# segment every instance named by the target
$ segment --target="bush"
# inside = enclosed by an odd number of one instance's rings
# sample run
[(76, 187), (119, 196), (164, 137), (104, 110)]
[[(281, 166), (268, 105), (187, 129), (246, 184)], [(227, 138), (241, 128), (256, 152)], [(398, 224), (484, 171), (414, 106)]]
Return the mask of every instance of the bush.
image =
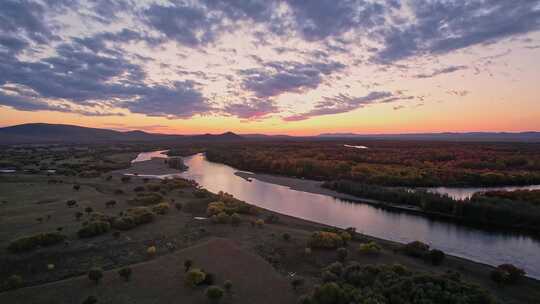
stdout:
[(213, 285), (215, 281), (215, 277), (214, 274), (206, 272), (205, 273), (206, 275), (204, 281), (200, 284), (203, 285)]
[(339, 262), (334, 262), (325, 268), (325, 271), (328, 271), (334, 274), (339, 277), (343, 272), (343, 264)]
[(101, 268), (92, 268), (88, 273), (88, 278), (96, 284), (98, 284), (100, 280), (101, 280), (103, 276), (103, 272)]
[(138, 225), (148, 223), (153, 221), (155, 215), (154, 214), (149, 207), (135, 207), (127, 210), (126, 210), (125, 214), (132, 217), (136, 225)]
[(118, 272), (119, 276), (123, 278), (125, 281), (129, 281), (131, 277), (132, 273), (132, 269), (129, 267), (125, 267), (118, 270)]
[(299, 276), (294, 276), (292, 280), (291, 281), (291, 285), (293, 289), (293, 290), (297, 291), (296, 290), (303, 285), (305, 281), (303, 277)]
[(111, 226), (109, 222), (101, 221), (97, 220), (99, 221), (94, 221), (90, 222), (85, 226), (78, 230), (78, 236), (81, 238), (87, 238), (97, 236), (106, 233), (110, 230)]
[(183, 204), (181, 203), (175, 203), (175, 208), (179, 211), (181, 211), (183, 207)]
[(290, 241), (291, 237), (290, 234), (286, 233), (285, 232), (282, 236), (283, 240), (288, 241)]
[(520, 281), (526, 274), (524, 270), (515, 266), (511, 264), (501, 264), (496, 269), (491, 272), (491, 279), (497, 283), (501, 285), (514, 284)]
[(150, 193), (138, 193), (136, 197), (128, 201), (129, 204), (134, 205), (145, 206), (154, 205), (159, 203), (163, 201), (163, 197), (161, 195), (157, 193), (152, 192)]
[(190, 269), (193, 265), (193, 261), (188, 259), (189, 260), (185, 260), (184, 263), (184, 272), (186, 272), (190, 270)]
[(78, 211), (75, 213), (75, 217), (78, 222), (82, 217), (84, 214), (82, 212)]
[(204, 282), (206, 275), (204, 272), (199, 269), (195, 268), (193, 268), (186, 273), (185, 280), (185, 285), (189, 287), (194, 287)]
[(346, 303), (346, 298), (344, 293), (337, 283), (332, 282), (326, 283), (319, 287), (314, 290), (313, 297), (316, 303), (324, 304), (341, 303)]
[(309, 240), (309, 246), (312, 248), (335, 249), (342, 246), (344, 243), (342, 238), (337, 233), (331, 232), (321, 231), (317, 231), (312, 234)]
[(213, 215), (211, 218), (213, 223), (221, 224), (225, 224), (229, 223), (230, 219), (230, 217), (224, 212), (222, 212), (216, 215)]
[(226, 280), (224, 283), (224, 287), (226, 292), (230, 293), (232, 290), (233, 285), (231, 281), (230, 280)]
[(306, 247), (304, 250), (304, 255), (309, 256), (312, 254), (312, 249), (310, 247)]
[(150, 257), (154, 257), (156, 254), (157, 250), (156, 246), (149, 246), (147, 249), (147, 255)]
[(337, 249), (337, 256), (339, 261), (344, 262), (348, 254), (347, 248), (341, 247)]
[(135, 224), (135, 219), (131, 216), (126, 215), (119, 217), (115, 218), (112, 222), (112, 227), (116, 229), (123, 230), (128, 230), (133, 228), (137, 226), (136, 222)]
[(213, 203), (209, 203), (207, 209), (206, 214), (207, 212), (207, 216), (211, 216), (216, 215), (225, 211), (225, 204), (222, 202), (211, 202)]
[(358, 249), (359, 253), (363, 254), (374, 255), (378, 255), (381, 251), (381, 250), (380, 246), (376, 243), (372, 241), (371, 242), (365, 243), (360, 245)]
[(258, 219), (255, 221), (255, 225), (259, 228), (263, 228), (263, 227), (265, 223), (263, 219)]
[(425, 257), (429, 250), (429, 245), (426, 244), (419, 241), (415, 241), (407, 244), (403, 245), (402, 249), (405, 254), (413, 257), (420, 258)]
[(428, 254), (428, 258), (433, 265), (441, 265), (445, 258), (445, 254), (443, 251), (436, 249), (431, 249)]
[(170, 208), (170, 206), (168, 203), (164, 202), (162, 203), (160, 203), (152, 207), (152, 211), (158, 214), (163, 215), (169, 212)]
[(21, 252), (34, 250), (38, 247), (44, 247), (49, 246), (63, 242), (66, 238), (66, 236), (57, 232), (52, 232), (50, 233), (42, 233), (31, 236), (25, 237), (20, 238), (13, 241), (8, 245), (7, 249), (12, 252), (16, 253)]
[(9, 290), (16, 289), (23, 287), (23, 280), (21, 276), (17, 275), (12, 275), (6, 280), (5, 284), (5, 288)]
[(130, 176), (123, 176), (122, 175), (121, 180), (123, 183), (127, 183), (130, 182), (131, 178)]
[(217, 286), (211, 286), (206, 289), (205, 293), (208, 299), (213, 302), (217, 302), (223, 297), (224, 293), (223, 289)]
[(342, 238), (344, 245), (348, 245), (346, 244), (352, 239), (351, 234), (350, 234), (346, 231), (341, 231), (339, 234), (340, 237)]
[(89, 296), (81, 303), (84, 304), (96, 304), (98, 301), (96, 297), (94, 296)]
[(137, 186), (132, 190), (135, 192), (142, 192), (146, 189), (142, 186)]

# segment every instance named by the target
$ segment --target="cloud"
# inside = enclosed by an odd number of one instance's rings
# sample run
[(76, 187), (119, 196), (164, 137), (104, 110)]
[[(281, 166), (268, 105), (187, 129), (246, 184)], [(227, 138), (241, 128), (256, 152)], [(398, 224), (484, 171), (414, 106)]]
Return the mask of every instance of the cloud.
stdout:
[(257, 97), (264, 98), (273, 97), (288, 92), (292, 92), (297, 93), (316, 88), (323, 82), (325, 76), (329, 75), (346, 67), (338, 62), (323, 62), (303, 63), (297, 62), (285, 61), (283, 62), (271, 62), (263, 63), (264, 67), (245, 70), (241, 70), (240, 74), (245, 77), (243, 81), (243, 86), (246, 90), (254, 92)]
[(510, 1), (502, 0), (484, 1), (480, 0), (458, 1), (445, 1), (416, 0), (409, 2), (414, 21), (382, 29), (376, 32), (384, 47), (374, 55), (375, 62), (391, 62), (415, 56), (444, 54), (456, 50), (479, 44), (492, 43), (511, 36), (540, 30), (540, 9), (538, 1)]
[(374, 91), (364, 96), (358, 97), (354, 97), (344, 94), (340, 94), (333, 97), (327, 97), (317, 103), (313, 109), (307, 112), (290, 116), (284, 118), (285, 121), (299, 121), (308, 119), (317, 116), (334, 114), (345, 113), (365, 106), (371, 104), (387, 100), (394, 95), (390, 92), (380, 91)]
[(256, 120), (264, 118), (270, 114), (275, 113), (279, 110), (278, 108), (272, 101), (268, 100), (251, 99), (249, 100), (243, 100), (242, 102), (229, 104), (224, 107), (223, 110), (225, 113), (236, 116), (236, 117), (248, 120)]
[(202, 114), (210, 111), (211, 107), (201, 93), (194, 88), (193, 82), (187, 81), (182, 82), (178, 81), (169, 86), (154, 86), (148, 87), (143, 90), (144, 94), (139, 98), (133, 101), (129, 101), (121, 104), (134, 113), (144, 114), (148, 116), (159, 116), (171, 119), (180, 118), (188, 118), (198, 114)]
[(417, 78), (430, 78), (443, 74), (447, 74), (462, 70), (464, 70), (468, 68), (469, 67), (461, 65), (459, 66), (451, 66), (439, 69), (437, 69), (429, 73), (424, 73), (415, 75), (414, 77)]

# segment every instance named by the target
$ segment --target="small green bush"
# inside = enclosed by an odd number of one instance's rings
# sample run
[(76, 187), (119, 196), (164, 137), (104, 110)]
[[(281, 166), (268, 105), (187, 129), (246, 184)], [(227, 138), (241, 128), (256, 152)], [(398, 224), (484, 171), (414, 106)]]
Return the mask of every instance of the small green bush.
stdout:
[(524, 270), (515, 266), (511, 264), (501, 264), (496, 269), (491, 272), (491, 279), (497, 283), (501, 285), (514, 284), (520, 281), (526, 274)]
[(183, 204), (178, 202), (179, 203), (175, 203), (175, 208), (179, 211), (181, 211), (183, 208)]
[(169, 212), (170, 208), (170, 206), (168, 203), (164, 202), (163, 202), (156, 205), (152, 206), (152, 211), (156, 213), (157, 214), (163, 215)]
[(50, 233), (42, 233), (31, 236), (25, 237), (20, 238), (13, 241), (8, 245), (7, 249), (12, 252), (16, 253), (21, 252), (34, 250), (38, 247), (44, 247), (49, 246), (63, 242), (66, 238), (66, 236), (57, 232), (52, 232)]
[(429, 261), (434, 265), (441, 265), (445, 258), (445, 253), (442, 251), (437, 249), (433, 249), (429, 251), (428, 256)]
[(282, 236), (283, 240), (288, 241), (286, 242), (290, 241), (291, 237), (289, 233), (284, 233)]
[(221, 288), (217, 286), (210, 286), (206, 289), (205, 293), (208, 299), (213, 302), (216, 303), (224, 296), (224, 290)]
[(402, 249), (405, 254), (412, 257), (421, 258), (425, 257), (427, 253), (428, 255), (429, 249), (429, 245), (419, 241), (414, 241), (407, 244), (403, 245)]
[(99, 283), (103, 276), (103, 272), (101, 268), (99, 268), (95, 267), (95, 268), (90, 269), (88, 273), (88, 278), (96, 284), (98, 284)]
[(83, 227), (77, 232), (79, 237), (82, 238), (87, 238), (97, 236), (106, 233), (110, 230), (111, 226), (109, 222), (101, 221), (92, 221), (87, 224), (87, 225)]
[(346, 248), (342, 247), (341, 247), (339, 248), (338, 248), (336, 252), (337, 252), (337, 257), (339, 261), (344, 262), (348, 255), (348, 250)]
[(231, 281), (230, 280), (226, 280), (224, 283), (224, 287), (226, 291), (226, 292), (230, 293), (232, 290), (233, 285)]
[(372, 255), (378, 255), (381, 251), (381, 247), (376, 243), (372, 241), (369, 241), (371, 242), (361, 244), (358, 249), (359, 253), (363, 254)]
[(6, 280), (5, 285), (6, 289), (11, 290), (20, 288), (24, 285), (22, 277), (18, 275), (12, 275)]
[(125, 281), (129, 281), (131, 277), (132, 273), (132, 269), (129, 267), (125, 267), (118, 270), (118, 272), (119, 276), (123, 278)]
[(94, 296), (89, 296), (81, 303), (84, 304), (94, 304), (98, 303), (98, 301), (96, 297)]
[(309, 246), (312, 248), (335, 249), (342, 246), (344, 243), (342, 237), (336, 233), (332, 232), (322, 231), (317, 231), (312, 234), (309, 240)]
[(216, 215), (211, 216), (212, 222), (219, 224), (226, 224), (230, 222), (230, 216), (228, 215), (224, 212), (221, 212)]
[(189, 270), (186, 274), (185, 279), (185, 285), (189, 287), (194, 287), (204, 282), (206, 275), (204, 272), (199, 269), (195, 268)]
[(116, 229), (123, 230), (128, 230), (133, 228), (137, 226), (135, 219), (131, 216), (126, 215), (119, 217), (115, 218), (112, 222), (112, 227)]
[(297, 291), (296, 290), (303, 285), (305, 281), (303, 277), (299, 276), (294, 276), (292, 280), (291, 281), (291, 285), (293, 289), (293, 290)]

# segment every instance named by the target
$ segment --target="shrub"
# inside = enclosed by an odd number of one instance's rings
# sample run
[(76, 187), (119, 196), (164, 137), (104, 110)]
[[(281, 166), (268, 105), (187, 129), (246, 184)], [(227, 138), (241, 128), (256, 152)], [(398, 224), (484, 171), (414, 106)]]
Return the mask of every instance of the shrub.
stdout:
[(265, 222), (269, 224), (274, 224), (279, 222), (279, 217), (277, 215), (273, 214), (268, 214), (265, 218)]
[(294, 276), (292, 280), (291, 281), (291, 285), (293, 289), (293, 290), (297, 291), (296, 290), (303, 285), (305, 281), (303, 277), (299, 276)]
[(163, 197), (160, 194), (152, 192), (150, 193), (139, 193), (135, 198), (128, 201), (129, 204), (134, 205), (140, 205), (145, 206), (154, 205), (159, 203), (163, 201)]
[(107, 208), (110, 207), (114, 207), (116, 205), (116, 201), (114, 200), (110, 200), (105, 203), (105, 204)]
[(74, 186), (73, 184), (73, 189), (77, 191), (80, 190), (80, 185), (76, 184)]
[(381, 247), (376, 243), (372, 241), (369, 241), (371, 242), (361, 244), (358, 249), (359, 253), (363, 254), (374, 255), (378, 255), (381, 251)]
[(193, 265), (193, 261), (188, 259), (189, 260), (185, 260), (184, 263), (184, 268), (185, 272), (189, 271), (190, 269)]
[(123, 176), (122, 175), (121, 180), (123, 183), (127, 183), (131, 181), (131, 177), (129, 176)]
[(255, 225), (259, 228), (263, 228), (263, 227), (265, 223), (263, 219), (258, 219), (255, 221)]
[(154, 214), (149, 207), (135, 207), (129, 209), (125, 211), (126, 216), (130, 216), (133, 217), (134, 221), (135, 221), (136, 225), (152, 222), (154, 218)]
[(337, 249), (337, 257), (339, 261), (344, 262), (348, 254), (348, 250), (346, 248), (342, 247), (341, 247)]
[(13, 289), (17, 289), (22, 287), (24, 283), (22, 277), (18, 275), (12, 275), (6, 280), (5, 285), (6, 289), (10, 290)]
[(213, 203), (209, 203), (207, 209), (206, 214), (207, 212), (207, 216), (211, 216), (216, 215), (225, 211), (225, 204), (222, 202), (211, 202)]
[(33, 250), (40, 246), (43, 247), (50, 246), (62, 242), (66, 239), (66, 236), (57, 232), (52, 232), (50, 233), (42, 233), (31, 236), (25, 237), (20, 238), (13, 241), (8, 245), (7, 249), (12, 252), (16, 253), (21, 252)]
[(132, 190), (135, 192), (142, 192), (146, 189), (142, 186), (137, 186)]
[(96, 284), (98, 284), (100, 280), (101, 280), (103, 276), (103, 272), (101, 268), (98, 268), (97, 267), (90, 269), (90, 271), (88, 273), (88, 278)]
[(328, 271), (336, 275), (337, 276), (341, 276), (341, 275), (343, 272), (343, 264), (339, 262), (335, 262), (326, 267), (325, 271)]
[(430, 261), (433, 265), (441, 265), (445, 258), (445, 253), (442, 251), (437, 249), (433, 249), (429, 251), (428, 256), (428, 257)]
[(241, 222), (241, 218), (239, 214), (235, 213), (234, 213), (230, 216), (231, 224), (234, 226), (239, 226)]
[(403, 245), (402, 249), (405, 254), (413, 257), (420, 258), (424, 257), (428, 252), (429, 250), (429, 245), (426, 244), (419, 241), (414, 241), (407, 244)]
[(197, 286), (203, 282), (204, 282), (206, 275), (204, 272), (199, 269), (195, 268), (193, 268), (187, 272), (185, 278), (185, 282), (186, 286), (191, 287)]
[(309, 256), (312, 254), (312, 249), (310, 247), (306, 247), (304, 250), (304, 255)]
[(66, 203), (67, 206), (69, 207), (73, 207), (77, 205), (77, 201), (73, 200), (68, 200)]
[(78, 222), (82, 217), (84, 214), (82, 212), (78, 211), (75, 213), (75, 217)]
[(114, 192), (114, 194), (119, 195), (124, 194), (124, 191), (121, 189), (115, 189)]
[(312, 234), (309, 240), (309, 244), (311, 248), (334, 249), (343, 245), (343, 239), (337, 233), (331, 232), (321, 231), (317, 231)]
[(116, 229), (123, 230), (128, 230), (133, 228), (137, 226), (136, 222), (135, 224), (135, 219), (131, 216), (124, 215), (126, 216), (116, 217), (112, 222), (112, 227)]
[(87, 225), (82, 227), (77, 233), (80, 238), (87, 238), (97, 236), (106, 233), (110, 230), (111, 226), (109, 222), (101, 221), (92, 221), (87, 224)]
[(98, 301), (96, 297), (94, 296), (89, 296), (81, 303), (84, 304), (96, 304)]
[(93, 212), (93, 209), (90, 207), (86, 207), (84, 210), (85, 212), (89, 214)]
[(169, 212), (170, 206), (168, 203), (164, 202), (162, 203), (160, 203), (152, 207), (152, 211), (158, 214), (163, 215)]
[(118, 272), (119, 276), (123, 278), (125, 281), (129, 281), (131, 277), (132, 273), (132, 269), (129, 267), (125, 267), (118, 270)]
[(196, 198), (207, 198), (212, 196), (212, 193), (205, 189), (201, 188), (197, 189), (193, 192), (193, 193)]
[(224, 212), (222, 212), (218, 214), (211, 217), (212, 221), (213, 222), (219, 224), (225, 224), (229, 223), (230, 219), (230, 217)]
[(233, 285), (231, 281), (230, 280), (226, 280), (224, 283), (224, 287), (226, 292), (230, 293), (232, 290)]
[(289, 233), (284, 233), (282, 236), (283, 240), (288, 241), (290, 241), (291, 237)]
[(515, 266), (511, 264), (501, 264), (496, 269), (491, 272), (491, 279), (497, 283), (501, 285), (514, 284), (521, 280), (526, 274), (524, 270)]
[(176, 203), (175, 204), (175, 208), (179, 211), (181, 211), (183, 207), (182, 203), (178, 203), (180, 202)]
[(346, 303), (346, 299), (345, 295), (343, 291), (339, 286), (339, 285), (333, 282), (329, 282), (331, 283), (326, 283), (315, 289), (313, 294), (313, 298), (316, 303), (326, 304), (335, 303)]
[(350, 234), (346, 231), (341, 231), (339, 234), (340, 237), (342, 238), (344, 245), (348, 245), (346, 244), (352, 239), (351, 234)]
[(206, 275), (204, 281), (200, 284), (207, 285), (213, 285), (215, 281), (215, 277), (214, 274), (207, 272), (205, 272)]
[(150, 257), (154, 257), (156, 254), (157, 250), (156, 246), (149, 246), (147, 249), (147, 255)]
[(216, 303), (223, 297), (224, 293), (223, 289), (217, 286), (211, 286), (206, 289), (205, 293), (208, 299), (213, 302), (217, 302)]

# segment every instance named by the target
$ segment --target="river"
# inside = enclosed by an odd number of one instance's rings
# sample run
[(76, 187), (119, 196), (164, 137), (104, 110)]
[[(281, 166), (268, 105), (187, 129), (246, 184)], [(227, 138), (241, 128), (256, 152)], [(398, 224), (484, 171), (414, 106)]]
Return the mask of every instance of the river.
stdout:
[(355, 227), (359, 232), (380, 238), (404, 243), (416, 240), (422, 241), (449, 254), (492, 265), (511, 263), (526, 270), (528, 276), (540, 279), (540, 241), (525, 234), (507, 233), (473, 228), (443, 221), (434, 220), (418, 215), (381, 209), (367, 204), (353, 203), (329, 196), (293, 190), (287, 187), (252, 179), (251, 182), (234, 174), (238, 170), (226, 165), (207, 161), (203, 153), (184, 158), (185, 164), (190, 168), (179, 176), (195, 180), (203, 187), (213, 192), (223, 191), (249, 203), (284, 214), (342, 228)]

